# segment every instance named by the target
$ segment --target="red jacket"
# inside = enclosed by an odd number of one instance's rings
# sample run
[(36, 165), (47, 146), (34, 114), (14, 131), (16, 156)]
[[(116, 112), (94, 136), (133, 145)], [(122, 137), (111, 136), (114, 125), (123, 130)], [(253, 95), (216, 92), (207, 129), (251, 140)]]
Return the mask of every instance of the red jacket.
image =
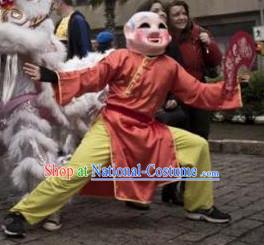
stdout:
[(183, 65), (186, 70), (200, 81), (204, 81), (205, 66), (216, 66), (221, 64), (222, 54), (217, 44), (210, 35), (212, 41), (208, 46), (202, 43), (199, 38), (200, 33), (205, 31), (203, 28), (196, 24), (194, 24), (192, 29), (192, 33), (188, 39), (180, 42), (179, 36), (177, 39), (172, 32), (173, 39), (179, 46), (183, 61)]

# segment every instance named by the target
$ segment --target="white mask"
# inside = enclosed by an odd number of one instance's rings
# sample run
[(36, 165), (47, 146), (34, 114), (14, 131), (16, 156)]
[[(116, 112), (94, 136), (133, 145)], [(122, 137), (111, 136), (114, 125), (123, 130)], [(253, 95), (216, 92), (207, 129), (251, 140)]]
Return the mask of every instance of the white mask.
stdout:
[(160, 55), (164, 53), (167, 46), (171, 40), (171, 36), (169, 35), (166, 23), (162, 20), (158, 14), (151, 12), (140, 12), (133, 15), (128, 22), (124, 25), (124, 32), (126, 39), (127, 44), (127, 48), (136, 52), (149, 56), (155, 56)]

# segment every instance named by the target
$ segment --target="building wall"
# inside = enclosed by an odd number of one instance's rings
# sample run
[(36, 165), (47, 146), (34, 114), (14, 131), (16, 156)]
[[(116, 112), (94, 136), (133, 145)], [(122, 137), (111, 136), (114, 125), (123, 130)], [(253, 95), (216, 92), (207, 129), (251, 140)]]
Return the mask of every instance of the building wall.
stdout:
[(189, 5), (191, 9), (191, 15), (195, 17), (208, 16), (223, 15), (244, 12), (258, 11), (259, 9), (259, 0), (186, 0), (186, 1)]
[[(92, 28), (95, 29), (99, 29), (103, 28), (105, 23), (104, 12), (104, 7), (103, 5), (98, 8), (94, 9), (90, 6), (79, 7), (79, 10), (84, 13)], [(121, 5), (117, 5), (116, 10), (116, 25), (119, 26), (123, 26), (126, 21), (135, 13), (138, 7), (141, 3), (143, 1), (134, 0), (130, 0), (125, 4)]]
[[(253, 12), (259, 13), (259, 4), (260, 0), (191, 0), (186, 0), (190, 7), (190, 12), (192, 17), (202, 17), (228, 15)], [(116, 9), (116, 22), (117, 26), (122, 26), (136, 10), (143, 1), (135, 0), (129, 0), (126, 4), (122, 5), (118, 5)], [(91, 24), (92, 28), (96, 29), (103, 28), (105, 22), (103, 12), (104, 14), (104, 6), (97, 9), (93, 9), (90, 7), (81, 7), (80, 10), (84, 13)], [(167, 2), (166, 0), (162, 2)], [(262, 0), (264, 5), (264, 0)]]
[[(194, 19), (198, 23), (211, 31), (212, 33), (220, 44), (222, 51), (224, 52), (228, 44), (229, 38), (237, 31), (246, 31), (251, 34), (253, 34), (253, 26), (260, 25), (260, 3), (261, 1), (264, 8), (264, 0), (186, 0), (190, 7), (190, 14)], [(122, 39), (122, 28), (124, 24), (137, 9), (143, 1), (135, 0), (129, 0), (126, 4), (117, 6), (116, 11), (116, 24), (121, 45), (125, 43)], [(104, 19), (104, 5), (97, 9), (93, 9), (89, 6), (80, 9), (86, 16), (92, 28), (96, 32), (104, 27), (105, 20)], [(166, 0), (162, 2), (168, 2)]]

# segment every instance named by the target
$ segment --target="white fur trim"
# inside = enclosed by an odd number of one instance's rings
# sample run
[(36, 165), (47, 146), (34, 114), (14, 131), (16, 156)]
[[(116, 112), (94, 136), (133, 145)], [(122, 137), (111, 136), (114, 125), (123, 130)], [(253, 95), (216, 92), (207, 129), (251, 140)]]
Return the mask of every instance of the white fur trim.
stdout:
[(50, 9), (52, 1), (50, 0), (29, 0), (15, 0), (15, 3), (18, 9), (22, 10), (29, 18), (30, 19), (34, 17), (43, 16), (47, 15), (50, 11)]
[(89, 52), (88, 56), (84, 57), (85, 58), (80, 59), (77, 57), (75, 57), (65, 63), (61, 64), (60, 69), (60, 70), (65, 71), (79, 70), (88, 67), (93, 67), (101, 60), (106, 56), (102, 54), (95, 52)]
[(15, 53), (26, 54), (30, 54), (42, 52), (45, 52), (44, 48), (50, 40), (48, 34), (42, 31), (28, 29), (28, 28), (9, 23), (0, 23), (0, 53), (15, 54)]
[(66, 115), (71, 116), (84, 115), (88, 112), (89, 112), (91, 108), (95, 107), (95, 108), (99, 109), (101, 108), (101, 104), (99, 100), (98, 102), (98, 93), (87, 93), (77, 98), (73, 98), (73, 100), (68, 104), (64, 107), (64, 112), (65, 110)]
[(4, 130), (3, 135), (3, 140), (5, 145), (8, 146), (11, 142), (13, 140), (12, 138), (16, 129), (19, 125), (17, 124), (21, 123), (23, 125), (30, 125), (36, 129), (34, 130), (37, 130), (45, 134), (45, 135), (49, 135), (51, 131), (51, 127), (47, 121), (39, 117), (33, 113), (23, 110), (19, 110), (21, 111), (15, 112), (12, 116), (12, 117), (8, 122), (8, 127)]
[(12, 172), (11, 177), (14, 184), (18, 189), (25, 192), (26, 191), (31, 191), (32, 187), (29, 182), (32, 181), (32, 176), (35, 180), (35, 182), (39, 182), (44, 179), (44, 175), (43, 166), (38, 165), (38, 160), (30, 157), (28, 157), (19, 162), (16, 163), (16, 166)]
[(13, 139), (10, 144), (8, 148), (9, 156), (13, 159), (23, 159), (24, 154), (25, 155), (29, 153), (26, 151), (32, 152), (32, 146), (30, 142), (30, 140), (31, 140), (43, 148), (46, 152), (50, 152), (55, 155), (56, 155), (57, 151), (58, 151), (58, 147), (57, 143), (43, 134), (34, 129), (23, 129), (25, 130), (19, 132), (13, 136)]
[(77, 144), (78, 144), (76, 134), (75, 136), (72, 134), (68, 134), (66, 138), (65, 143), (63, 147), (63, 151), (65, 154), (69, 154), (73, 153), (75, 149)]
[[(67, 55), (65, 46), (52, 35), (51, 38), (52, 40), (50, 44), (50, 51), (42, 54), (41, 57), (42, 63), (44, 63), (47, 68), (51, 69), (58, 70), (60, 66), (60, 64), (66, 60), (66, 55)], [(53, 47), (53, 51), (52, 49)]]
[(56, 118), (59, 123), (65, 127), (69, 127), (69, 123), (67, 119), (63, 113), (60, 106), (59, 106), (54, 97), (54, 92), (50, 84), (48, 83), (41, 83), (42, 92), (41, 93), (37, 98), (37, 102), (38, 104), (47, 108), (49, 108), (50, 111), (53, 117)]

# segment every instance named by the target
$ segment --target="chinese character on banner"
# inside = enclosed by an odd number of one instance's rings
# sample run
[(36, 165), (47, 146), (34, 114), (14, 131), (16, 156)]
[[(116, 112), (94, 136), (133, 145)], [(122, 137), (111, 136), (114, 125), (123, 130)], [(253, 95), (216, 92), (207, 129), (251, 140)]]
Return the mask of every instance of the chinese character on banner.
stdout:
[(255, 46), (255, 42), (251, 35), (245, 32), (238, 32), (232, 36), (229, 43), (229, 47), (226, 52), (225, 57), (224, 67), (225, 89), (226, 96), (232, 96), (233, 92), (237, 86), (238, 80), (238, 74), (241, 69), (250, 70), (254, 62), (256, 57)]

